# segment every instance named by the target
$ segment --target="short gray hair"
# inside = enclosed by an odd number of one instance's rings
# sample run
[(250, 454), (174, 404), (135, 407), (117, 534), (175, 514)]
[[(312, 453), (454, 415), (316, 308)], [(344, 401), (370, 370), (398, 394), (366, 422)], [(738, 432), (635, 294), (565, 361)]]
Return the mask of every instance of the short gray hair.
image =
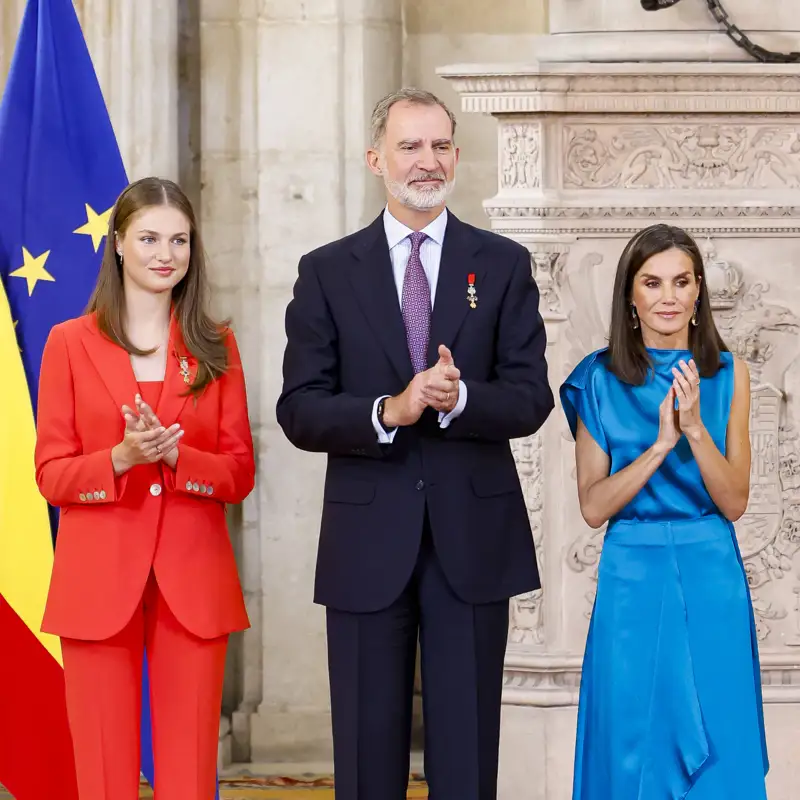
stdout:
[(385, 135), (389, 111), (394, 104), (404, 101), (410, 103), (430, 106), (437, 105), (446, 112), (450, 120), (452, 128), (452, 134), (454, 138), (456, 126), (456, 117), (445, 104), (436, 96), (430, 92), (412, 87), (406, 87), (388, 94), (377, 103), (372, 113), (370, 131), (370, 142), (372, 148), (377, 149)]

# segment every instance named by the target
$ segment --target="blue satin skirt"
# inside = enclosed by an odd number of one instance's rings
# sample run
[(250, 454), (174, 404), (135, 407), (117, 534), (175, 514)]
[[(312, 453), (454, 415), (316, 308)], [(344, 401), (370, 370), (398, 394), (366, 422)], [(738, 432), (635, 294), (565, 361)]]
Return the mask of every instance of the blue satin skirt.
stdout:
[(766, 757), (757, 655), (749, 591), (731, 525), (725, 519), (716, 516), (676, 522), (617, 521), (608, 528), (599, 567), (598, 586), (583, 664), (577, 734), (573, 800), (765, 800)]

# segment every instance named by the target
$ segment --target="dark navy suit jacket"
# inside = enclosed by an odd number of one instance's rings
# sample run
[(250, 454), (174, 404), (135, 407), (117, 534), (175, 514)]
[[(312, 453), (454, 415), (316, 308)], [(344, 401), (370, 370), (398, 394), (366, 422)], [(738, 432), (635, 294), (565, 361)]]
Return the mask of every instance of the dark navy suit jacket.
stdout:
[[(416, 425), (400, 428), (391, 445), (380, 445), (371, 418), (376, 397), (401, 393), (414, 376), (381, 215), (367, 228), (303, 256), (286, 319), (287, 343), (283, 368), (284, 386), (277, 404), (277, 420), (291, 443), (305, 451), (328, 453), (314, 601), (342, 611), (367, 612), (386, 608), (401, 594), (414, 570), (427, 510), (436, 552), (451, 588), (465, 602), (477, 604), (502, 600), (540, 586), (530, 525), (509, 441), (536, 433), (554, 406), (545, 359), (546, 336), (528, 250), (512, 240), (465, 224), (449, 212), (430, 332), (429, 367), (436, 363), (439, 344), (449, 346), (467, 389), (466, 409), (446, 430), (438, 426), (438, 413), (428, 408)], [(476, 309), (469, 308), (468, 276), (475, 275)]]

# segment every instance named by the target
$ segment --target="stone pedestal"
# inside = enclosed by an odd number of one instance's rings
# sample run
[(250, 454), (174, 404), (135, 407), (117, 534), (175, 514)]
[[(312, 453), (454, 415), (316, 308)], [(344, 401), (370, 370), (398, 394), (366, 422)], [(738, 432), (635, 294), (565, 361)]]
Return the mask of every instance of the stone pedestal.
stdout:
[[(749, 363), (752, 379), (752, 484), (749, 511), (736, 525), (756, 609), (772, 770), (768, 782), (770, 800), (794, 800), (797, 783), (797, 747), (800, 736), (800, 329), (800, 204), (800, 67), (737, 63), (555, 63), (541, 60), (526, 66), (454, 66), (439, 71), (462, 96), (462, 110), (490, 114), (498, 121), (498, 192), (484, 204), (493, 230), (522, 242), (531, 251), (531, 267), (540, 287), (548, 337), (550, 380), (555, 391), (582, 356), (605, 343), (613, 278), (619, 254), (632, 233), (658, 220), (688, 228), (703, 247), (717, 323), (730, 348)], [(576, 706), (583, 648), (593, 601), (603, 533), (589, 530), (579, 514), (574, 467), (574, 445), (559, 407), (537, 436), (514, 444), (541, 562), (544, 592), (514, 598), (506, 667), (500, 784), (500, 800), (569, 800), (571, 788)], [(635, 27), (637, 3), (630, 3), (625, 21)], [(561, 11), (585, 4), (564, 0)]]
[[(705, 61), (734, 60), (749, 61), (750, 57), (727, 37), (709, 11), (706, 0), (684, 0), (669, 8), (653, 12), (643, 10), (638, 0), (604, 0), (600, 3), (583, 0), (550, 0), (550, 36), (540, 37), (535, 44), (535, 57), (544, 61), (650, 61)], [(794, 0), (722, 0), (731, 20), (763, 47), (789, 53), (798, 49), (800, 22)]]

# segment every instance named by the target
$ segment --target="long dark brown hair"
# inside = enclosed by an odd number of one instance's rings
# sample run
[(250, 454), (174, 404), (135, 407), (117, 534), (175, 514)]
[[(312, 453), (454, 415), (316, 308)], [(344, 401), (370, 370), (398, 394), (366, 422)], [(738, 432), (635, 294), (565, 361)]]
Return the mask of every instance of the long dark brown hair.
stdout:
[(215, 322), (207, 312), (208, 285), (205, 256), (195, 214), (190, 202), (182, 190), (172, 181), (155, 177), (147, 177), (130, 184), (117, 199), (110, 218), (103, 257), (96, 286), (87, 306), (87, 313), (95, 312), (99, 329), (103, 335), (133, 355), (143, 356), (152, 354), (156, 350), (139, 350), (130, 340), (124, 326), (124, 291), (122, 261), (116, 250), (116, 238), (122, 238), (136, 215), (147, 208), (167, 205), (184, 213), (190, 224), (190, 258), (187, 274), (172, 290), (173, 310), (186, 350), (198, 361), (197, 373), (190, 389), (191, 394), (198, 396), (210, 382), (225, 373), (229, 363), (223, 334), (229, 321)]
[(664, 224), (656, 224), (640, 231), (627, 244), (619, 260), (614, 284), (609, 341), (609, 370), (622, 381), (636, 386), (644, 383), (653, 365), (643, 342), (641, 327), (634, 328), (631, 310), (633, 280), (648, 259), (667, 250), (677, 249), (688, 255), (692, 262), (695, 279), (700, 283), (696, 317), (697, 325), (689, 325), (689, 346), (701, 377), (708, 377), (716, 374), (720, 366), (720, 353), (728, 350), (716, 327), (712, 312), (702, 256), (694, 239), (684, 229)]

